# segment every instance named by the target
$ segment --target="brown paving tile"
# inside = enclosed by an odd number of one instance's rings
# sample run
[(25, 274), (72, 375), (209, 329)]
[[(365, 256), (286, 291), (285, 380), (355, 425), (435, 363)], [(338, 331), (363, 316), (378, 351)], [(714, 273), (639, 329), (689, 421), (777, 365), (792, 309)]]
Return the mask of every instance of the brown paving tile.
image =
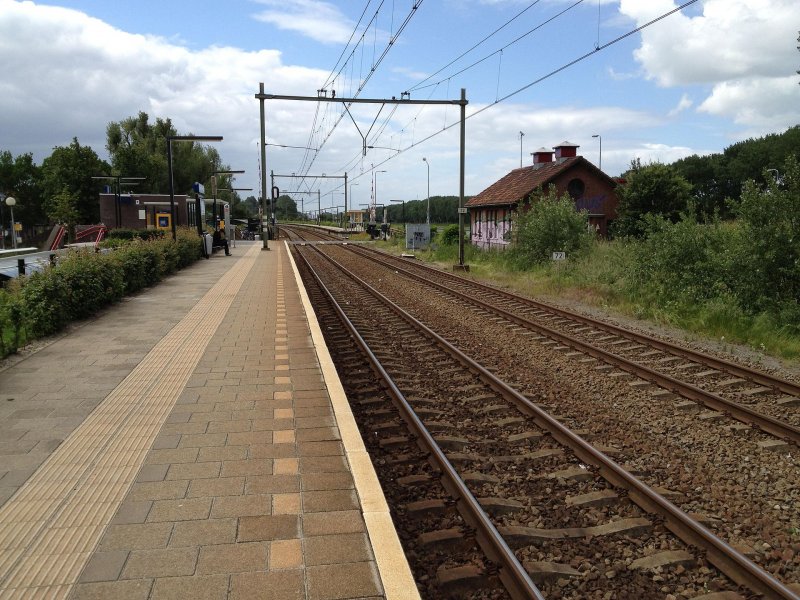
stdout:
[(349, 510), (351, 511), (308, 513), (303, 515), (302, 522), (303, 533), (305, 537), (327, 535), (366, 532), (366, 527), (363, 518), (359, 510)]
[(169, 547), (210, 545), (234, 543), (236, 541), (237, 519), (233, 518), (225, 519), (208, 519), (204, 520), (179, 522), (175, 524), (172, 535), (169, 541)]
[(256, 542), (240, 543), (205, 546), (200, 549), (200, 554), (197, 565), (197, 574), (232, 573), (265, 570), (267, 566), (268, 549), (267, 544)]
[(177, 448), (180, 440), (180, 434), (164, 434), (162, 433), (157, 436), (153, 443), (152, 447), (154, 450), (163, 449), (172, 449)]
[(163, 435), (178, 434), (183, 436), (190, 435), (201, 435), (206, 432), (207, 424), (205, 423), (180, 423), (176, 424), (167, 424), (163, 425), (160, 434)]
[(173, 528), (173, 523), (146, 523), (142, 524), (131, 524), (109, 525), (98, 547), (103, 550), (123, 550), (144, 549), (165, 548), (167, 544)]
[(227, 445), (233, 446), (267, 444), (271, 444), (273, 441), (272, 432), (268, 431), (261, 431), (257, 432), (249, 432), (233, 433), (227, 434), (228, 438)]
[(206, 433), (214, 433), (211, 429), (211, 424), (230, 423), (231, 419), (231, 411), (227, 410), (214, 411), (214, 412), (200, 413), (192, 413), (189, 421), (192, 423), (208, 423), (208, 427), (206, 429)]
[(251, 445), (249, 448), (249, 456), (252, 458), (280, 458), (297, 457), (297, 449), (295, 445), (291, 444), (269, 444), (267, 445)]
[(181, 498), (185, 496), (188, 485), (188, 481), (179, 481), (147, 482), (135, 483), (128, 494), (127, 499), (134, 501), (161, 500)]
[(303, 474), (301, 479), (303, 491), (314, 491), (344, 489), (350, 489), (354, 488), (354, 482), (352, 476), (349, 472), (343, 471), (342, 472), (326, 473), (311, 473)]
[(242, 460), (247, 458), (248, 450), (247, 446), (215, 446), (213, 447), (204, 447), (199, 449), (199, 453), (197, 458), (198, 462), (237, 460)]
[(248, 516), (239, 518), (238, 535), (238, 541), (257, 541), (298, 538), (300, 530), (300, 520), (298, 516), (290, 515), (269, 515), (267, 516)]
[(222, 466), (221, 477), (237, 476), (262, 475), (271, 475), (273, 472), (273, 461), (270, 459), (249, 459), (238, 461), (225, 461)]
[[(252, 431), (273, 431), (286, 430), (294, 427), (294, 421), (290, 418), (272, 418), (268, 419), (254, 419), (252, 422)], [(280, 410), (288, 410), (286, 409), (277, 409)]]
[(372, 554), (367, 536), (362, 533), (351, 533), (308, 537), (305, 541), (305, 562), (307, 566), (315, 565), (362, 562), (372, 560)]
[(136, 550), (132, 551), (122, 572), (121, 579), (136, 579), (156, 577), (170, 577), (194, 574), (199, 549), (195, 548), (176, 548), (145, 550)]
[(285, 493), (300, 491), (300, 481), (298, 476), (294, 475), (268, 475), (264, 476), (256, 476), (248, 477), (246, 481), (246, 494)]
[(359, 563), (328, 565), (308, 567), (306, 571), (308, 582), (308, 600), (333, 600), (382, 595), (382, 588), (377, 571), (374, 564), (370, 562), (359, 562)]
[(227, 433), (202, 433), (200, 434), (196, 434), (182, 435), (178, 446), (179, 448), (194, 447), (217, 446), (222, 446), (226, 444)]
[(214, 498), (212, 506), (211, 518), (237, 517), (250, 516), (267, 515), (271, 514), (271, 495), (257, 495), (223, 497)]
[(110, 524), (123, 524), (144, 523), (149, 512), (152, 506), (152, 501), (125, 501), (120, 506)]
[(226, 420), (228, 421), (213, 422), (209, 423), (208, 429), (208, 433), (217, 433), (222, 432), (231, 433), (250, 432), (252, 423), (250, 420)]
[[(298, 430), (336, 427), (336, 421), (334, 416), (330, 415), (331, 416), (319, 416), (297, 417), (295, 420), (295, 425)], [(341, 439), (338, 437), (334, 437), (333, 439)], [(313, 440), (301, 440), (304, 441), (315, 441)]]
[(296, 438), (295, 431), (291, 429), (289, 430), (278, 430), (272, 432), (273, 439), (273, 443), (278, 444), (285, 444), (294, 443)]
[(113, 581), (117, 580), (128, 557), (129, 552), (126, 550), (117, 550), (119, 551), (97, 552), (93, 554), (84, 568), (80, 576), (79, 581), (83, 583), (106, 581)]
[(156, 580), (150, 600), (223, 600), (227, 597), (228, 589), (228, 574), (214, 575), (160, 578)]
[(325, 441), (323, 442), (297, 442), (298, 453), (301, 457), (314, 456), (331, 456), (344, 454), (343, 445), (337, 441)]
[(69, 600), (148, 600), (153, 583), (151, 579), (140, 579), (138, 580), (93, 583), (85, 583), (76, 585)]
[(265, 573), (249, 573), (235, 574), (231, 576), (229, 600), (305, 600), (305, 584), (302, 570), (288, 570)]
[[(315, 406), (313, 407), (298, 407), (294, 409), (295, 415), (294, 414), (295, 420), (300, 419), (307, 418), (326, 417), (333, 418), (334, 414), (333, 410), (331, 406)], [(330, 423), (326, 423), (322, 426), (330, 425)]]
[(302, 511), (302, 498), (300, 493), (292, 493), (290, 494), (277, 494), (273, 495), (273, 514), (300, 514)]
[(146, 464), (161, 464), (184, 463), (190, 463), (195, 462), (198, 458), (198, 448), (176, 448), (174, 449), (154, 449), (149, 452), (145, 461)]
[(191, 481), (187, 494), (187, 498), (229, 496), (240, 495), (244, 493), (245, 477), (224, 477), (222, 478), (200, 479)]
[(286, 540), (278, 540), (270, 542), (269, 551), (269, 565), (271, 571), (282, 569), (294, 569), (302, 567), (304, 563), (302, 549), (302, 543), (300, 539), (288, 539)]
[(303, 509), (304, 513), (308, 513), (328, 511), (340, 511), (358, 509), (359, 505), (358, 499), (355, 490), (333, 490), (329, 491), (319, 491), (303, 492)]
[(303, 457), (299, 458), (299, 470), (301, 474), (314, 473), (327, 473), (343, 471), (349, 472), (349, 465), (343, 455), (337, 456)]
[(165, 480), (201, 479), (206, 478), (217, 478), (220, 474), (221, 462), (217, 461), (209, 462), (185, 463), (174, 464), (170, 465)]
[(147, 523), (204, 519), (208, 518), (210, 512), (211, 502), (211, 498), (195, 498), (187, 499), (169, 500), (161, 500), (155, 501), (147, 519)]
[(279, 458), (273, 460), (273, 474), (278, 475), (291, 475), (298, 474), (299, 470), (299, 462), (297, 458)]
[(146, 464), (140, 469), (135, 481), (138, 482), (152, 482), (163, 481), (170, 466), (166, 464)]

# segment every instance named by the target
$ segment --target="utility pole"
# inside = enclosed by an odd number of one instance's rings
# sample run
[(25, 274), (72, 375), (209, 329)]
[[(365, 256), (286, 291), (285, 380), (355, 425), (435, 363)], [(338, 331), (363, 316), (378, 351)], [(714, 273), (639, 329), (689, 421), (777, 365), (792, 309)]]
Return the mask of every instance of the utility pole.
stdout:
[(259, 84), (260, 108), (261, 144), (260, 148), (261, 162), (261, 184), (262, 206), (262, 216), (261, 231), (263, 239), (263, 245), (262, 250), (269, 250), (268, 239), (268, 227), (264, 226), (265, 220), (269, 224), (269, 216), (267, 210), (266, 181), (266, 149), (265, 122), (264, 87), (263, 82)]

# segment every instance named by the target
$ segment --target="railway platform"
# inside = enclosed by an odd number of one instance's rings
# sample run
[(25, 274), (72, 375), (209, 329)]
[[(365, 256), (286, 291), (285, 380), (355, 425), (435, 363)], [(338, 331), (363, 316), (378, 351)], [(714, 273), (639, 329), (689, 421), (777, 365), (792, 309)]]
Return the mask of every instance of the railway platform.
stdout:
[(269, 253), (258, 243), (239, 242), (232, 257), (215, 255), (122, 302), (22, 356), (12, 357), (0, 372), (0, 598), (139, 599), (175, 598), (364, 599), (419, 598), (382, 493), (313, 314), (285, 244), (272, 242)]

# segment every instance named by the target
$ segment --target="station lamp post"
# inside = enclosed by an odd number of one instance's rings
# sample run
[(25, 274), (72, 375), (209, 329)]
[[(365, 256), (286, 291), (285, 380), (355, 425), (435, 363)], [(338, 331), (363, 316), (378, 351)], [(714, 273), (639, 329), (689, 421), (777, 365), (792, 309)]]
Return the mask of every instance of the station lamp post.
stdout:
[(166, 136), (167, 146), (168, 171), (169, 179), (171, 225), (173, 242), (177, 240), (177, 218), (175, 207), (173, 172), (172, 159), (172, 141), (183, 142), (215, 142), (223, 140), (223, 136), (203, 136), (185, 135), (183, 136)]
[(602, 136), (599, 134), (594, 134), (593, 133), (592, 138), (598, 138), (599, 140), (599, 160), (598, 167), (601, 171), (602, 169)]
[(16, 200), (13, 196), (8, 196), (5, 200), (6, 205), (10, 208), (11, 226), (11, 231), (13, 247), (15, 249), (17, 249), (17, 240), (13, 210), (13, 208), (16, 204)]

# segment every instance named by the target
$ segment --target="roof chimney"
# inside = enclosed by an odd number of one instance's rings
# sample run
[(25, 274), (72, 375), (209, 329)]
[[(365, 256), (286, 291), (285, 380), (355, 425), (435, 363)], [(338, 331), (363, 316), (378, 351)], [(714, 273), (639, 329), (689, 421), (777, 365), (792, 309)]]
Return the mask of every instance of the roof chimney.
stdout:
[(576, 152), (579, 146), (568, 141), (564, 141), (558, 145), (554, 147), (555, 153), (555, 157), (557, 160), (562, 158), (575, 157), (577, 153)]
[(552, 162), (553, 158), (553, 152), (543, 147), (533, 152), (533, 164), (536, 165), (536, 164)]

